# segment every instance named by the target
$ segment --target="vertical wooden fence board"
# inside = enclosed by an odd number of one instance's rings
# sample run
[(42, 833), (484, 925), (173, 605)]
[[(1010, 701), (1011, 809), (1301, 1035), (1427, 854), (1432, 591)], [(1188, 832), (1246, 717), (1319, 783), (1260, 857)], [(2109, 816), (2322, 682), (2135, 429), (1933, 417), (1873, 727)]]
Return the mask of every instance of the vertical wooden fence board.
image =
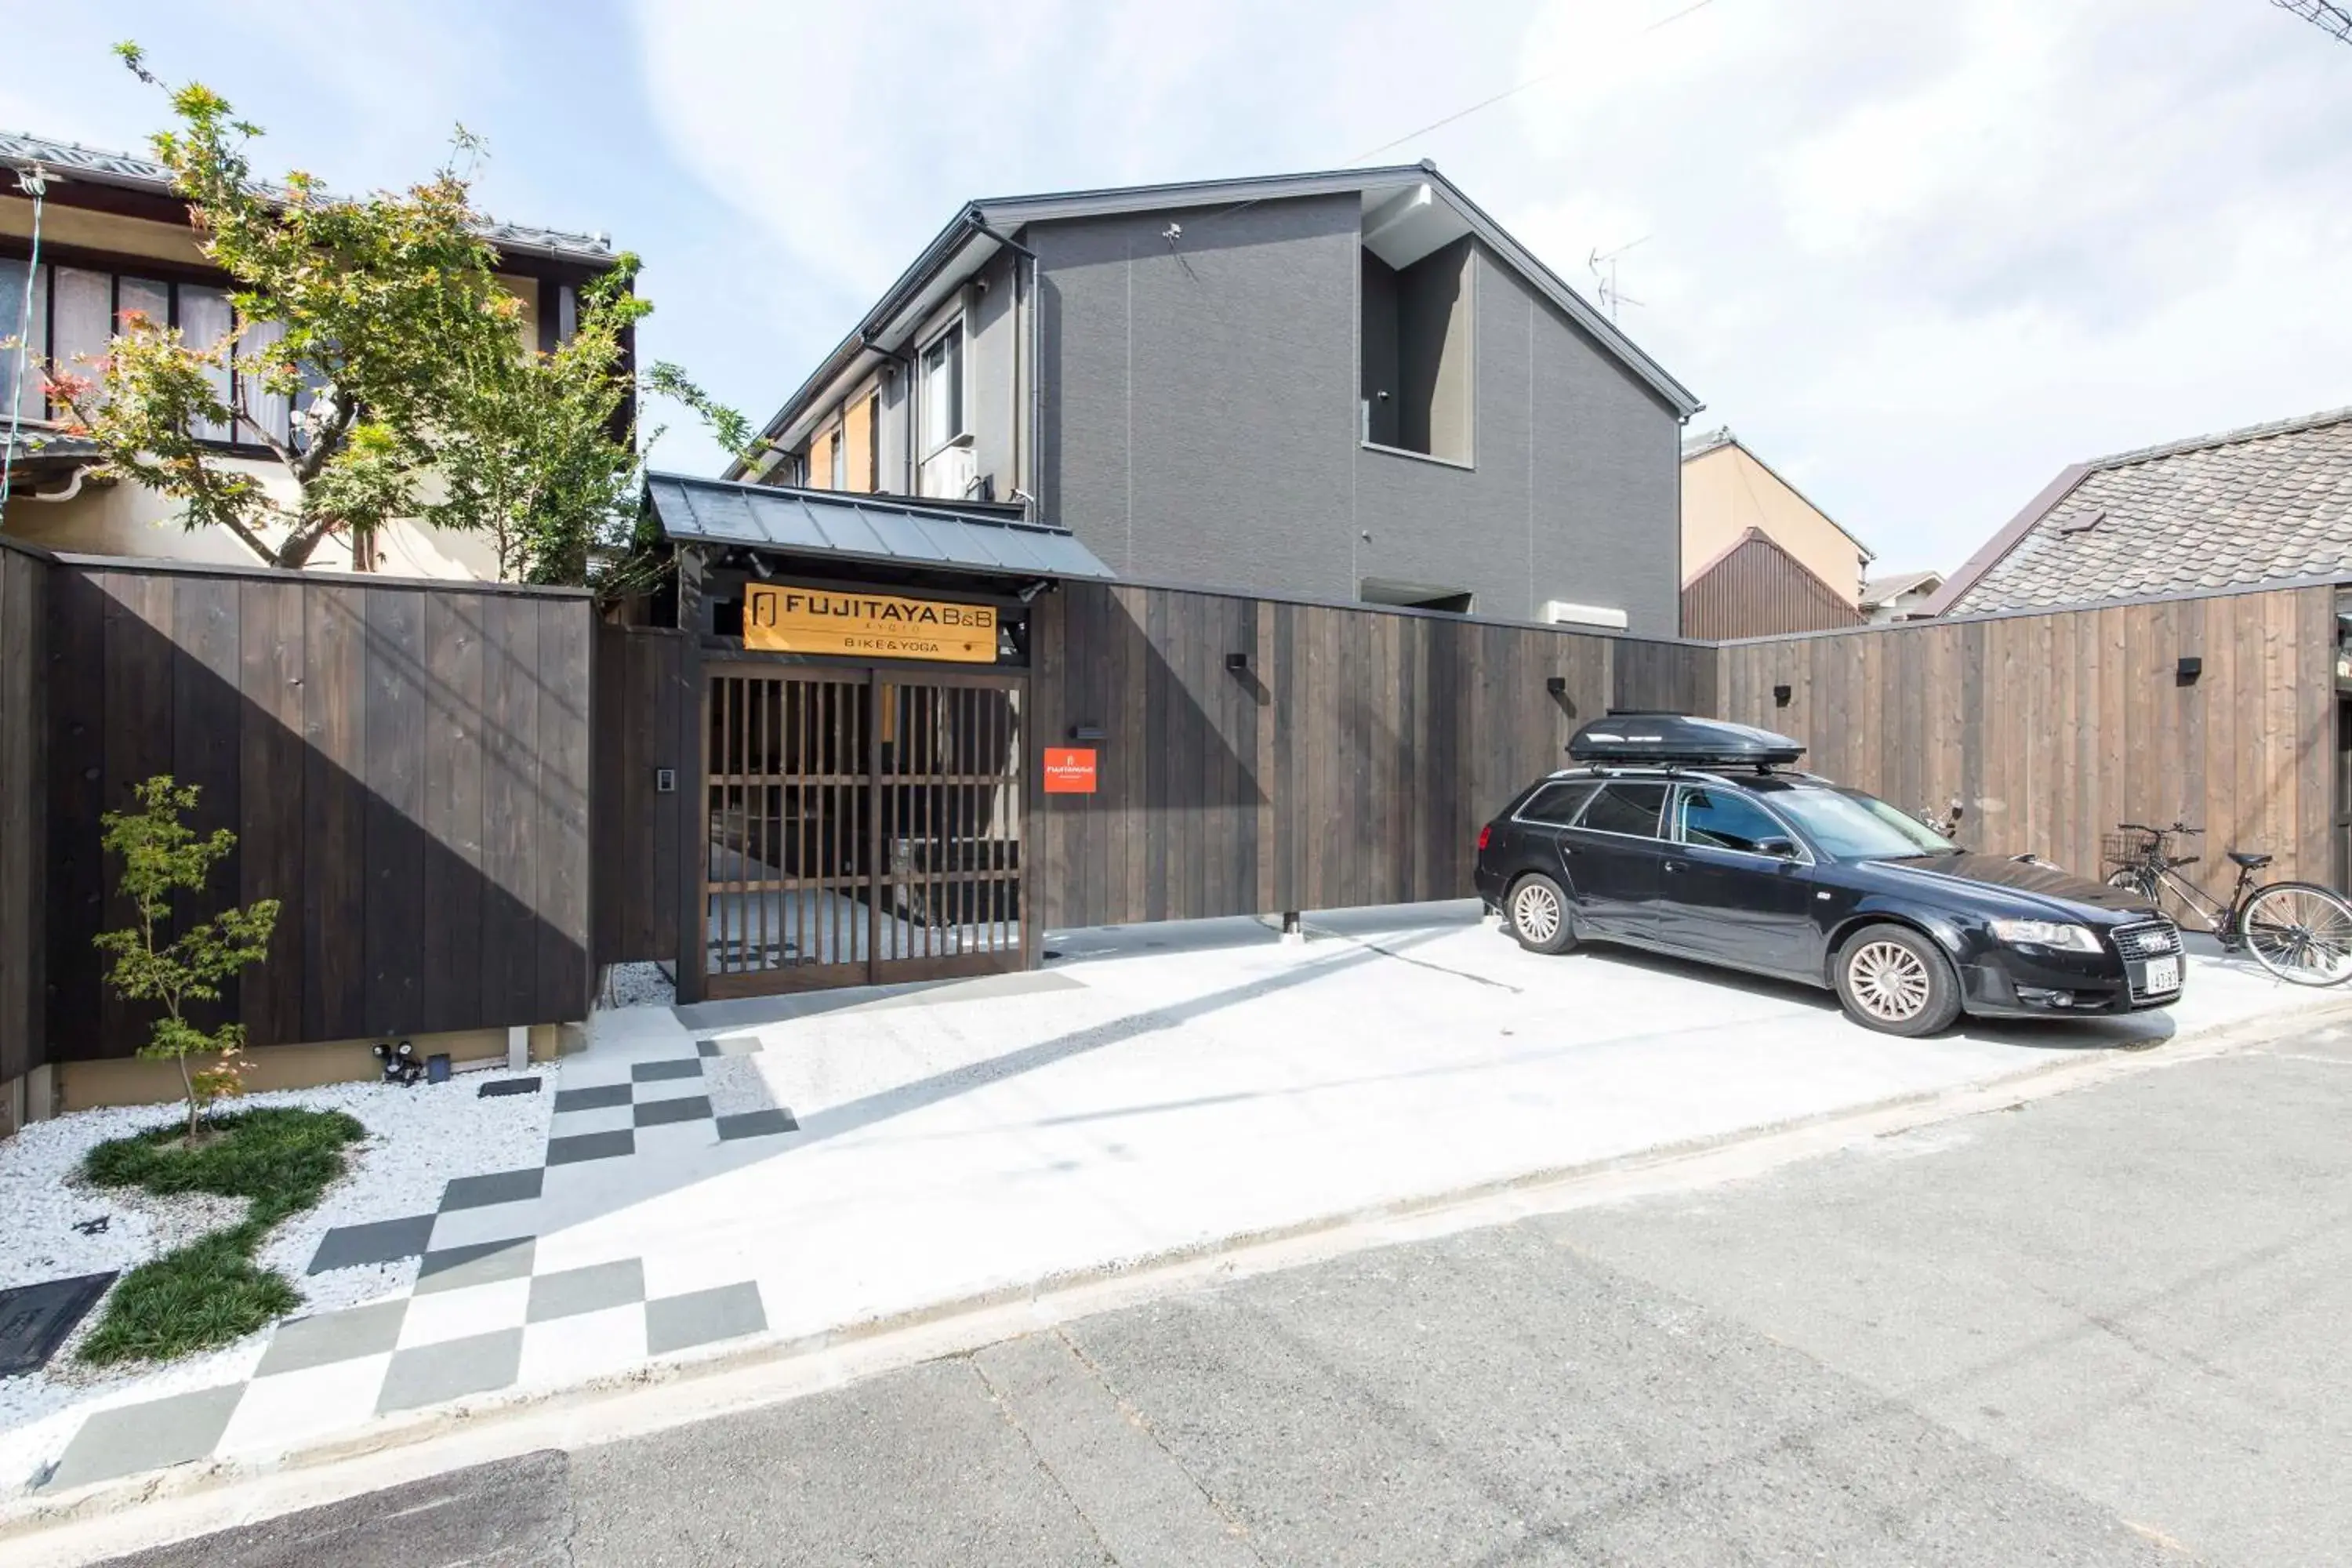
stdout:
[(34, 554), (0, 547), (0, 1079), (15, 1079), (51, 1059), (47, 1037), (47, 877), (48, 873), (47, 748), (49, 741), (47, 636), (49, 564)]
[(426, 852), (422, 889), (425, 952), (421, 1013), (429, 1030), (466, 1027), (483, 1016), (481, 953), (483, 906), (482, 700), (485, 687), (480, 597), (450, 595), (424, 601), (423, 819)]
[(238, 731), (240, 878), (236, 891), (241, 904), (274, 898), (280, 907), (266, 961), (242, 977), (240, 1012), (251, 1043), (259, 1047), (303, 1040), (303, 957), (306, 921), (305, 835), (307, 775), (304, 731), (306, 673), (303, 589), (298, 584), (247, 578), (238, 580), (238, 688), (242, 701)]

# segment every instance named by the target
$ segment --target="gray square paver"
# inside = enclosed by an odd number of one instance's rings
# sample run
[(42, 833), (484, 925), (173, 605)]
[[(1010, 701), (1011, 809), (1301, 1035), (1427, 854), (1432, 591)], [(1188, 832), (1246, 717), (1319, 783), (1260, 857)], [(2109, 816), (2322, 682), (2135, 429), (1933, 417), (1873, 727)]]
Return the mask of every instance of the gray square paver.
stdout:
[(509, 1386), (518, 1377), (523, 1336), (521, 1328), (511, 1329), (403, 1350), (393, 1355), (378, 1398), (377, 1414), (416, 1408)]
[(420, 1295), (464, 1289), (482, 1284), (529, 1277), (535, 1250), (535, 1241), (526, 1238), (460, 1246), (425, 1255), (414, 1293)]
[(614, 1084), (559, 1090), (553, 1100), (553, 1110), (556, 1113), (629, 1105), (633, 1097), (630, 1084)]
[(692, 1096), (637, 1104), (634, 1110), (635, 1124), (640, 1128), (707, 1119), (711, 1113), (710, 1102), (706, 1096)]
[(635, 1139), (629, 1128), (550, 1139), (545, 1163), (554, 1166), (593, 1160), (625, 1156), (635, 1152)]
[(642, 1301), (646, 1299), (642, 1260), (633, 1258), (533, 1277), (526, 1313), (526, 1322), (540, 1322)]
[(759, 1039), (753, 1037), (722, 1037), (699, 1038), (696, 1043), (699, 1055), (704, 1058), (738, 1057), (759, 1054), (764, 1049)]
[(701, 1076), (703, 1071), (701, 1058), (696, 1058), (638, 1063), (632, 1067), (632, 1078), (634, 1082), (647, 1082), (677, 1079)]
[(436, 1215), (430, 1214), (332, 1228), (325, 1233), (306, 1272), (313, 1275), (339, 1268), (397, 1261), (423, 1254), (428, 1244)]
[(720, 1141), (729, 1141), (791, 1132), (798, 1130), (797, 1122), (787, 1109), (771, 1109), (714, 1118)]
[(395, 1346), (407, 1305), (405, 1298), (286, 1321), (278, 1325), (256, 1372), (257, 1376), (272, 1375), (392, 1351)]
[(763, 1331), (767, 1325), (757, 1283), (748, 1281), (648, 1301), (646, 1308), (648, 1353), (658, 1355)]
[(238, 1383), (99, 1411), (87, 1418), (40, 1489), (58, 1492), (93, 1482), (202, 1459), (211, 1453), (226, 1429), (247, 1384)]
[(442, 1213), (537, 1198), (541, 1194), (544, 1173), (542, 1167), (456, 1178), (446, 1184), (440, 1205)]

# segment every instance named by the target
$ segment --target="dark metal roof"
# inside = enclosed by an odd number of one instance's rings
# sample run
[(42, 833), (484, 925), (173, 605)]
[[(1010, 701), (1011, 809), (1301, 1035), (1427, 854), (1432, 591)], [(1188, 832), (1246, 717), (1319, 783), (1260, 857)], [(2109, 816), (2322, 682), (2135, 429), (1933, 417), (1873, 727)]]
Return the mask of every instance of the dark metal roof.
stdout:
[(647, 500), (665, 532), (673, 540), (733, 545), (786, 552), (1029, 577), (1113, 578), (1115, 574), (1066, 529), (945, 506), (919, 504), (889, 497), (747, 484), (663, 473), (647, 476)]

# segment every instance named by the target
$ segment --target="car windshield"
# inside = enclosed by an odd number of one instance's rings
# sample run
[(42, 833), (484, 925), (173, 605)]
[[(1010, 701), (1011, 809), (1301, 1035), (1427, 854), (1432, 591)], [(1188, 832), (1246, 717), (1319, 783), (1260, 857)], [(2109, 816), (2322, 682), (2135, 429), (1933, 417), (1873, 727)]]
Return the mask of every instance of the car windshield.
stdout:
[(1773, 795), (1773, 804), (1795, 820), (1824, 851), (1842, 859), (1906, 857), (1958, 853), (1958, 847), (1923, 823), (1883, 801), (1859, 791), (1822, 787), (1792, 788)]

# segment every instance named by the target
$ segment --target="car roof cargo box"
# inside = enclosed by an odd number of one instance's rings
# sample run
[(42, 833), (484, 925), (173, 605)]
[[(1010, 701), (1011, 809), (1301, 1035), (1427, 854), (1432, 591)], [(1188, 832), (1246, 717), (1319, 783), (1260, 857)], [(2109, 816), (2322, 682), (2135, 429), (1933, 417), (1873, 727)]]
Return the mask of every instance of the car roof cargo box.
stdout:
[(1578, 762), (1759, 767), (1792, 763), (1801, 756), (1805, 747), (1790, 738), (1757, 728), (1727, 721), (1658, 712), (1612, 712), (1607, 718), (1588, 722), (1574, 734), (1566, 750)]

